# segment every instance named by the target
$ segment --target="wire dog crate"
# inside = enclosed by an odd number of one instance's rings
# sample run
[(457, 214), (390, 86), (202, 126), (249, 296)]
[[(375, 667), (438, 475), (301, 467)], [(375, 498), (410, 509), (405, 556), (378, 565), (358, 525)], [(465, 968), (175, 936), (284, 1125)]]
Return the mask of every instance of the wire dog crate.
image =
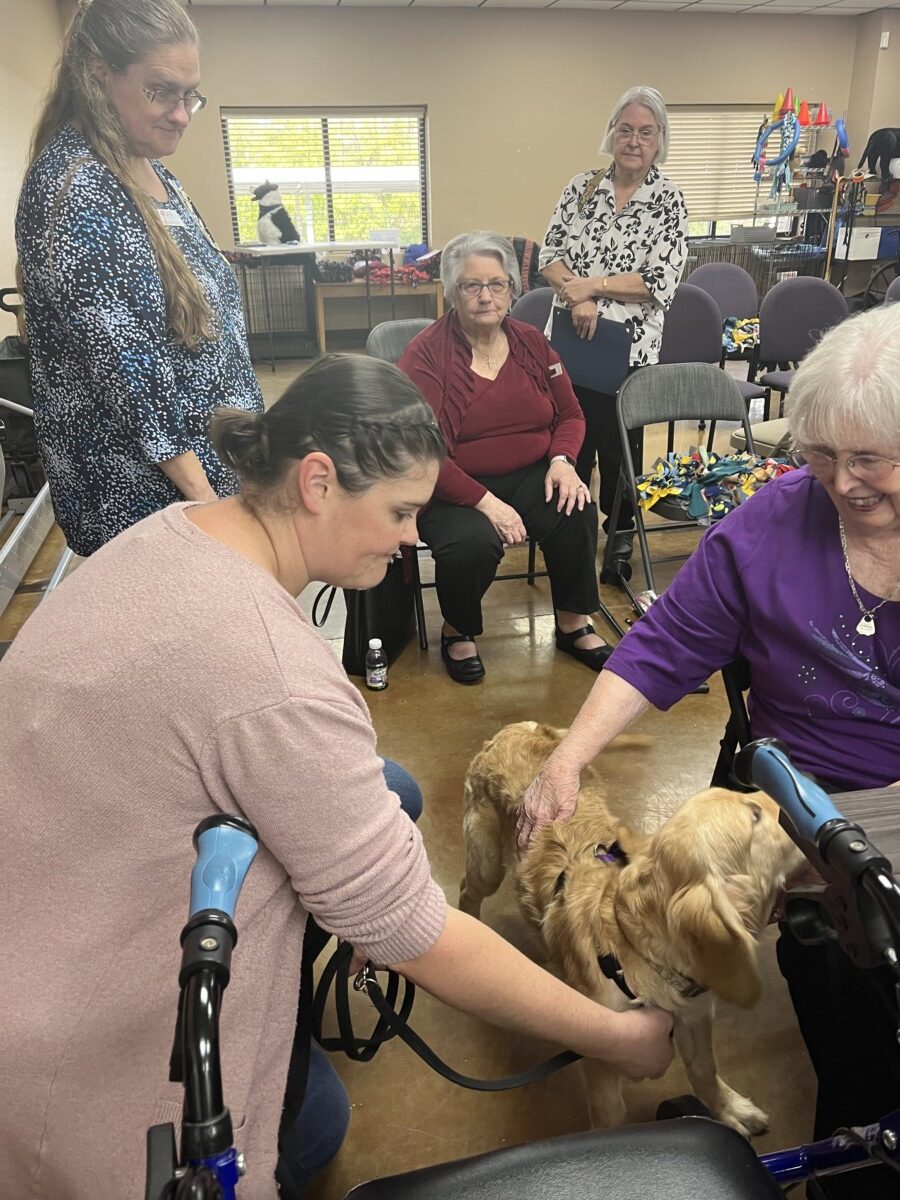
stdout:
[[(709, 262), (728, 262), (740, 266), (750, 274), (756, 284), (760, 299), (778, 282), (792, 276), (824, 276), (826, 249), (801, 236), (769, 238), (765, 236), (766, 226), (758, 230), (761, 241), (746, 241), (729, 238), (690, 239), (688, 245), (688, 260), (689, 272)], [(684, 278), (689, 282), (689, 273)]]
[(232, 256), (232, 265), (237, 275), (241, 290), (251, 356), (253, 360), (264, 359), (273, 364), (276, 359), (315, 357), (317, 353), (314, 324), (310, 311), (315, 263), (315, 255), (300, 253), (273, 260), (238, 253)]

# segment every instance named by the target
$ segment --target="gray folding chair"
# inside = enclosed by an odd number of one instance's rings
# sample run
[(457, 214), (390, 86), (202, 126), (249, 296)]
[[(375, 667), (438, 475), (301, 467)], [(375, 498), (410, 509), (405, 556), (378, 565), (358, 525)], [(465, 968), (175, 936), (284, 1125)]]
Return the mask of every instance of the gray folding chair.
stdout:
[(543, 330), (546, 326), (550, 313), (554, 296), (554, 291), (550, 286), (536, 288), (519, 297), (514, 303), (509, 314), (515, 319)]
[[(609, 528), (616, 528), (623, 495), (628, 494), (634, 507), (636, 527), (648, 591), (656, 593), (653, 564), (674, 561), (682, 555), (651, 559), (637, 488), (635, 467), (630, 450), (628, 433), (635, 428), (661, 422), (685, 420), (730, 420), (742, 423), (748, 451), (755, 451), (745, 404), (736, 380), (712, 364), (687, 363), (648, 366), (634, 373), (623, 384), (618, 394), (617, 413), (623, 448), (623, 464)], [(665, 518), (667, 523), (655, 526), (648, 532), (659, 533), (697, 527), (697, 521), (685, 518), (680, 509), (669, 508), (664, 500), (654, 507), (654, 514)], [(620, 575), (620, 583), (629, 595), (636, 612), (643, 611), (627, 580)], [(611, 569), (611, 538), (604, 556), (603, 570)]]
[(814, 277), (788, 278), (775, 285), (765, 296), (760, 307), (760, 340), (752, 366), (754, 378), (760, 367), (776, 366), (776, 370), (767, 370), (757, 382), (779, 393), (779, 416), (783, 415), (784, 396), (788, 391), (795, 371), (789, 365), (798, 363), (817, 342), (823, 333), (849, 316), (847, 303), (842, 294), (828, 281)]
[[(424, 329), (434, 322), (428, 318), (412, 318), (384, 322), (374, 327), (367, 337), (366, 350), (368, 355), (396, 364), (410, 342)], [(423, 589), (436, 587), (434, 582), (421, 582), (419, 567), (419, 552), (427, 549), (424, 543), (419, 543), (416, 548), (417, 553), (411, 558), (413, 568), (414, 606), (419, 643), (422, 650), (428, 650), (428, 642), (422, 594)], [(497, 576), (494, 581), (527, 579), (528, 584), (533, 586), (536, 578), (547, 576), (546, 570), (538, 571), (536, 565), (536, 542), (528, 540), (528, 566), (525, 572), (512, 573)]]
[(410, 342), (424, 329), (434, 323), (431, 318), (409, 318), (384, 322), (375, 326), (368, 335), (366, 343), (366, 351), (369, 356), (378, 358), (395, 365)]
[[(708, 291), (691, 283), (683, 283), (677, 288), (672, 304), (665, 317), (659, 363), (665, 365), (684, 363), (706, 363), (722, 365), (722, 315), (718, 303)], [(752, 400), (761, 399), (764, 404), (764, 418), (768, 418), (770, 393), (767, 388), (751, 382), (735, 380), (747, 408)], [(674, 425), (669, 423), (666, 451), (671, 452), (674, 446)], [(715, 432), (715, 422), (710, 423), (707, 445), (711, 451)]]
[(887, 290), (885, 297), (884, 303), (889, 303), (900, 302), (900, 275), (892, 281)]

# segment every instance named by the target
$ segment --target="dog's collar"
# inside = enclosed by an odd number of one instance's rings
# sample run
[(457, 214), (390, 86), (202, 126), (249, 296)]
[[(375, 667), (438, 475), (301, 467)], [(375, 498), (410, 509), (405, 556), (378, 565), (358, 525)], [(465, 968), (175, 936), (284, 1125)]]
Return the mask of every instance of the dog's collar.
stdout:
[(603, 975), (614, 982), (628, 999), (633, 1001), (638, 999), (625, 981), (623, 969), (617, 958), (611, 952), (603, 955), (598, 955), (598, 964)]
[[(663, 966), (648, 959), (643, 959), (653, 970), (684, 999), (693, 999), (705, 993), (708, 989), (672, 968)], [(603, 975), (614, 982), (628, 999), (636, 1001), (637, 997), (627, 984), (620, 962), (612, 953), (598, 955), (598, 964)]]
[(627, 854), (617, 840), (609, 845), (602, 843), (598, 843), (594, 846), (593, 853), (593, 857), (598, 860), (611, 865), (623, 866), (628, 864), (629, 860)]

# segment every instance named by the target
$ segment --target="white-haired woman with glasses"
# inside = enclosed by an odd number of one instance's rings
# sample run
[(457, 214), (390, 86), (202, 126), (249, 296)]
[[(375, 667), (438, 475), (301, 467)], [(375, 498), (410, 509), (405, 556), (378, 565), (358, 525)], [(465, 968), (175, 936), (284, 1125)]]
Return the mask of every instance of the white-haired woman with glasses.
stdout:
[[(833, 792), (900, 786), (900, 307), (886, 305), (830, 329), (799, 367), (790, 391), (790, 431), (805, 467), (766, 484), (753, 498), (710, 529), (664, 593), (616, 649), (565, 738), (524, 798), (520, 819), (521, 845), (546, 821), (569, 818), (576, 808), (580, 771), (650, 705), (666, 710), (739, 655), (749, 664), (749, 712), (752, 737), (776, 736), (786, 742), (797, 766)], [(779, 959), (819, 1083), (814, 1136), (827, 1137), (836, 1127), (865, 1125), (900, 1106), (900, 1052), (895, 1035), (897, 1018), (892, 977), (884, 970), (857, 971), (836, 945), (804, 947), (785, 931), (779, 943)], [(821, 1183), (822, 1193), (837, 1200), (886, 1200), (897, 1195), (896, 1176), (880, 1167)], [(900, 813), (900, 791), (887, 810)]]
[[(665, 103), (656, 88), (639, 86), (628, 89), (615, 103), (600, 150), (613, 156), (610, 168), (579, 173), (566, 186), (550, 221), (539, 257), (544, 276), (556, 293), (556, 303), (569, 309), (578, 334), (591, 339), (599, 316), (633, 324), (631, 368), (658, 362), (665, 310), (669, 307), (682, 274), (686, 255), (687, 213), (682, 191), (657, 169), (667, 159), (669, 127)], [(607, 534), (622, 457), (614, 397), (578, 386), (576, 393), (586, 418), (586, 437), (576, 466), (582, 481), (589, 483), (596, 455), (600, 476), (599, 502)], [(631, 557), (634, 517), (627, 500), (621, 507), (618, 530), (614, 531), (613, 559), (626, 562)], [(642, 430), (632, 433), (632, 452), (639, 467), (642, 454)]]
[(207, 102), (201, 93), (196, 30), (178, 0), (93, 0), (78, 6), (67, 34), (58, 72), (34, 131), (30, 164), (19, 200), (16, 228), (29, 347), (37, 435), (56, 516), (71, 549), (88, 556), (125, 527), (178, 500), (208, 500), (237, 491), (238, 479), (217, 457), (206, 434), (210, 412), (223, 405), (260, 412), (263, 400), (251, 366), (237, 280), (174, 177), (158, 160), (175, 152), (191, 121)]
[(451, 310), (412, 341), (397, 364), (412, 378), (435, 413), (449, 450), (430, 504), (419, 517), (419, 532), (434, 554), (437, 595), (444, 620), (440, 649), (449, 676), (459, 683), (477, 683), (486, 672), (474, 640), (483, 630), (481, 600), (495, 575), (505, 545), (518, 545), (530, 537), (541, 543), (556, 615), (556, 647), (598, 672), (612, 650), (594, 632), (587, 615), (600, 607), (595, 567), (598, 522), (589, 492), (574, 468), (584, 435), (584, 419), (559, 358), (540, 331), (508, 317), (509, 309), (520, 288), (518, 264), (510, 241), (496, 233), (480, 231), (458, 236), (443, 247), (441, 277)]

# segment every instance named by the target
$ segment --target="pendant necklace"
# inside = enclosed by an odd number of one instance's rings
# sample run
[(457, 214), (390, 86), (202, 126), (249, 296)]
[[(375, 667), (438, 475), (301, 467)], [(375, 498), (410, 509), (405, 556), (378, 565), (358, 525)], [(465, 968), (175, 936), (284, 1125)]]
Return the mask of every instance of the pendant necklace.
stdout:
[(866, 637), (874, 636), (876, 629), (874, 615), (882, 606), (890, 601), (900, 588), (900, 581), (896, 584), (888, 595), (872, 608), (867, 608), (861, 599), (851, 572), (846, 537), (842, 519), (839, 515), (839, 531), (844, 564), (850, 589), (861, 614), (861, 618), (856, 626), (856, 633)]

